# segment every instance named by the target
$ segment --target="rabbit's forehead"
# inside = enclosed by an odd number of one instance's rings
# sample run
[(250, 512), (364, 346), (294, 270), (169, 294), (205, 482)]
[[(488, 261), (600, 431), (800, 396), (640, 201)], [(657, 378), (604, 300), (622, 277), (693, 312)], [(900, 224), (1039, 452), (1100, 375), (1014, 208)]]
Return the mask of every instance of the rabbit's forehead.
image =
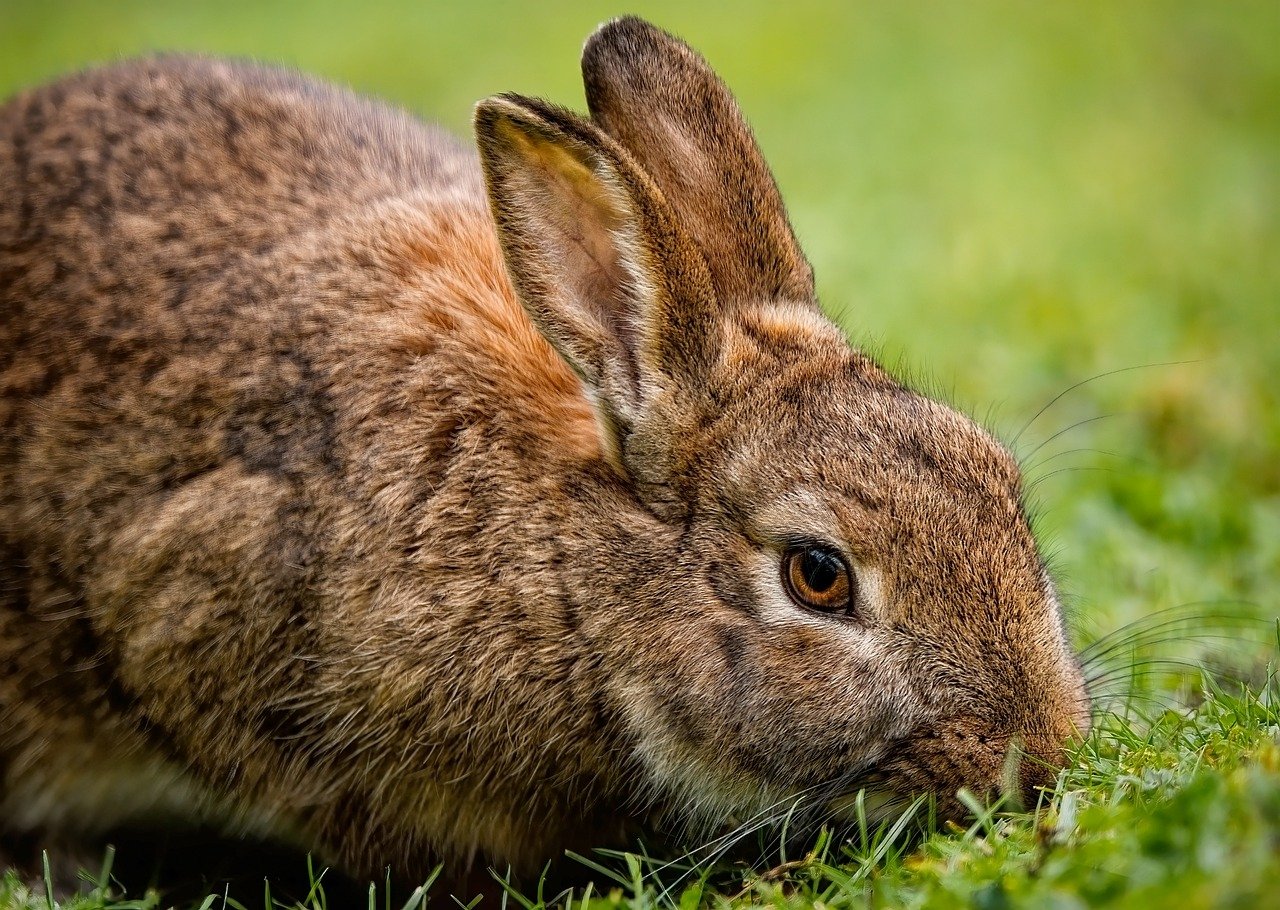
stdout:
[(994, 493), (1017, 492), (1021, 481), (1016, 463), (1004, 448), (966, 416), (902, 385), (854, 347), (814, 307), (776, 303), (745, 308), (725, 328), (720, 372), (712, 381), (721, 412), (706, 443), (725, 450), (745, 468), (753, 462), (765, 472), (803, 474), (856, 491), (883, 484), (988, 488)]
[[(922, 508), (961, 501), (1005, 505), (1017, 503), (1020, 495), (1020, 472), (1014, 459), (997, 441), (962, 414), (901, 387), (876, 387), (799, 370), (795, 376), (746, 393), (754, 398), (730, 418), (730, 430), (708, 443), (717, 449), (730, 485), (752, 498), (784, 496), (797, 487), (823, 490), (825, 495), (878, 510), (901, 502), (915, 502)], [(756, 419), (743, 419), (742, 412), (754, 415)]]

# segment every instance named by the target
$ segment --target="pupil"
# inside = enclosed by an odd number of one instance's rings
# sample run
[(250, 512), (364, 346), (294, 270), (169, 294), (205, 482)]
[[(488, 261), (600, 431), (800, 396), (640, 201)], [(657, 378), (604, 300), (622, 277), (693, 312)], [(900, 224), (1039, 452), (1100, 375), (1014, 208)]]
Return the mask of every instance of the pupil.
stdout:
[(810, 550), (805, 553), (802, 563), (802, 571), (806, 582), (810, 588), (819, 593), (826, 591), (834, 584), (837, 578), (839, 568), (837, 560), (830, 555), (821, 551)]

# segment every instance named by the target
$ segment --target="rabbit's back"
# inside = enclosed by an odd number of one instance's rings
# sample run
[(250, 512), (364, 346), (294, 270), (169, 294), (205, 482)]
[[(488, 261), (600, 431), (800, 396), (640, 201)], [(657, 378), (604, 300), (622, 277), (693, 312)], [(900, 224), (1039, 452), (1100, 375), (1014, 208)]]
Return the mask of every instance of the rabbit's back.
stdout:
[(5, 157), (6, 204), (1, 222), (7, 250), (82, 219), (93, 219), (95, 238), (127, 240), (127, 216), (163, 221), (165, 246), (133, 249), (131, 255), (151, 253), (171, 261), (177, 252), (257, 249), (358, 205), (418, 188), (461, 187), (484, 198), (472, 153), (453, 137), (389, 106), (287, 70), (213, 58), (171, 56), (132, 61), (75, 75), (19, 95), (0, 108), (0, 147)]
[[(421, 196), (455, 200), (445, 218), (482, 211), (483, 190), (470, 152), (454, 140), (393, 109), (284, 71), (200, 58), (173, 57), (133, 62), (82, 74), (19, 96), (0, 109), (0, 293), (5, 310), (0, 329), (0, 426), (0, 471), (12, 471), (18, 447), (55, 407), (78, 412), (72, 423), (94, 438), (115, 429), (180, 434), (179, 426), (143, 426), (163, 414), (220, 433), (219, 448), (237, 447), (233, 431), (210, 416), (248, 422), (270, 392), (259, 387), (289, 361), (297, 374), (290, 407), (313, 410), (321, 366), (306, 364), (308, 339), (356, 316), (382, 289), (360, 287), (361, 226), (369, 242), (367, 270), (373, 272), (379, 232), (358, 223), (391, 202)], [(316, 415), (298, 413), (294, 430), (314, 436)], [(193, 454), (190, 443), (167, 446), (170, 460)], [(171, 472), (198, 470), (199, 465), (173, 463)], [(238, 390), (227, 371), (244, 373)]]
[[(87, 72), (19, 96), (0, 109), (0, 422), (0, 476), (7, 536), (76, 522), (83, 530), (111, 530), (111, 509), (136, 515), (140, 496), (172, 492), (228, 461), (299, 483), (348, 474), (374, 463), (373, 450), (398, 438), (421, 446), (424, 427), (399, 425), (389, 412), (455, 428), (460, 416), (498, 423), (517, 405), (524, 428), (554, 425), (557, 445), (590, 422), (576, 380), (529, 323), (507, 280), (473, 149), (399, 111), (285, 71), (205, 58), (168, 57)], [(65, 540), (64, 564), (76, 564), (94, 549), (87, 540)], [(15, 497), (55, 519), (14, 517)]]

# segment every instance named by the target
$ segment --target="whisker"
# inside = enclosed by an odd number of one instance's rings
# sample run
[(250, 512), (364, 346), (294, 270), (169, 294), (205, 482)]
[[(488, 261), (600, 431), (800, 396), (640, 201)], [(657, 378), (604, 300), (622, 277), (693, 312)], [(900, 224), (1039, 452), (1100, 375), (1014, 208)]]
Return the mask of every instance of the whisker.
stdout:
[[(1225, 643), (1238, 645), (1251, 643), (1247, 636), (1235, 634), (1204, 632), (1189, 635), (1169, 636), (1141, 640), (1137, 643), (1124, 649), (1116, 648), (1092, 656), (1082, 667), (1089, 673), (1130, 664), (1125, 655), (1135, 655), (1139, 651), (1148, 651), (1172, 644), (1190, 644), (1210, 645), (1214, 643)], [(1220, 653), (1220, 649), (1208, 648), (1204, 656), (1209, 657)], [(1263, 647), (1260, 641), (1256, 645)]]
[(1213, 607), (1218, 608), (1231, 605), (1256, 609), (1256, 605), (1250, 602), (1230, 599), (1217, 599), (1188, 602), (1148, 613), (1109, 632), (1080, 650), (1080, 656), (1085, 657), (1100, 647), (1115, 645), (1117, 636), (1125, 636), (1125, 642), (1137, 634), (1145, 634), (1144, 630), (1164, 628), (1182, 622), (1194, 621), (1200, 623), (1211, 621), (1254, 623), (1270, 623), (1270, 621), (1237, 613), (1217, 612), (1206, 612), (1206, 608)]
[(1086, 686), (1100, 683), (1105, 680), (1124, 679), (1133, 679), (1154, 674), (1163, 670), (1187, 670), (1200, 671), (1205, 669), (1203, 663), (1194, 660), (1165, 657), (1155, 657), (1138, 660), (1126, 665), (1107, 669), (1103, 672), (1085, 678)]
[[(1126, 690), (1121, 692), (1103, 693), (1097, 697), (1095, 701), (1113, 705), (1121, 702), (1126, 708), (1133, 702), (1144, 702), (1154, 704), (1162, 708), (1167, 708), (1180, 704), (1175, 694), (1171, 692), (1154, 693)], [(1093, 717), (1097, 721), (1116, 716), (1118, 712), (1111, 708), (1098, 708)]]
[(1136, 630), (1122, 639), (1107, 643), (1105, 648), (1080, 653), (1081, 667), (1090, 668), (1116, 658), (1124, 653), (1150, 649), (1176, 643), (1191, 644), (1210, 641), (1231, 641), (1239, 643), (1247, 641), (1252, 637), (1246, 633), (1254, 631), (1261, 632), (1265, 627), (1265, 621), (1259, 620), (1251, 622), (1242, 620), (1238, 622), (1221, 616), (1217, 621), (1222, 623), (1213, 630), (1178, 629), (1182, 622), (1170, 622), (1140, 630)]
[(763, 864), (771, 851), (783, 849), (787, 831), (796, 818), (795, 827), (802, 831), (817, 830), (829, 824), (837, 812), (833, 805), (836, 797), (849, 793), (865, 772), (859, 769), (849, 771), (813, 785), (797, 793), (770, 805), (747, 821), (674, 859), (650, 870), (644, 877), (655, 877), (672, 868), (681, 867), (682, 871), (675, 879), (664, 882), (659, 897), (664, 900), (685, 880), (700, 869), (712, 868), (747, 837), (772, 827), (781, 827), (776, 836), (764, 844), (756, 865)]
[(1072, 454), (1089, 453), (1115, 459), (1128, 461), (1134, 464), (1141, 464), (1139, 459), (1113, 452), (1085, 447), (1081, 447), (1060, 451), (1048, 456), (1033, 464), (1024, 466), (1023, 473), (1034, 481), (1034, 472), (1038, 469), (1059, 458)]
[(1073, 430), (1091, 423), (1120, 415), (1112, 413), (1097, 415), (1078, 421), (1054, 433), (1039, 443), (1029, 452), (1024, 456), (1020, 455), (1019, 460), (1025, 463), (1046, 446), (1063, 435)]
[(1115, 469), (1107, 466), (1070, 466), (1072, 467), (1061, 468), (1051, 471), (1046, 474), (1033, 478), (1029, 478), (1029, 483), (1033, 485), (1038, 485), (1049, 478), (1058, 474), (1076, 472), (1096, 472), (1115, 473)]
[[(679, 856), (651, 869), (644, 877), (657, 877), (664, 872), (687, 862), (691, 864), (676, 880), (663, 888), (662, 895), (666, 895), (689, 875), (700, 867), (714, 866), (728, 852), (745, 838), (778, 822), (792, 811), (792, 807), (800, 803), (821, 787), (820, 783), (774, 802), (734, 828), (697, 847), (691, 848)], [(788, 806), (786, 812), (778, 813), (778, 808)], [(698, 859), (699, 854), (706, 854), (706, 859)]]
[(1176, 361), (1152, 363), (1136, 365), (1115, 369), (1098, 374), (1077, 382), (1060, 392), (1033, 415), (1018, 432), (1011, 442), (1011, 447), (1015, 447), (1022, 436), (1038, 419), (1064, 397), (1070, 393), (1086, 385), (1101, 379), (1127, 372), (1158, 367), (1184, 365), (1200, 362), (1196, 360)]
[(1203, 660), (1171, 657), (1149, 657), (1107, 667), (1099, 668), (1099, 671), (1085, 677), (1085, 684), (1089, 687), (1099, 687), (1112, 685), (1122, 682), (1133, 683), (1161, 673), (1173, 674), (1186, 672), (1201, 673), (1210, 669)]

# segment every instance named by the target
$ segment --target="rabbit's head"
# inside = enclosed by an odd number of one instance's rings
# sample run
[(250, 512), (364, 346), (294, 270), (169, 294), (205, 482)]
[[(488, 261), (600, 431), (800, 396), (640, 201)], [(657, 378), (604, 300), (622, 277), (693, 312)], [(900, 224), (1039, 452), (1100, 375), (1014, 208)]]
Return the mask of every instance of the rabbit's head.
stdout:
[(793, 236), (776, 186), (730, 93), (702, 59), (683, 43), (638, 19), (609, 22), (586, 43), (583, 63), (591, 120), (520, 95), (497, 96), (477, 106), (476, 126), (494, 213), (512, 281), (537, 327), (580, 376), (594, 407), (608, 461), (642, 512), (675, 543), (664, 550), (638, 537), (634, 552), (610, 554), (600, 571), (622, 577), (627, 598), (585, 621), (605, 652), (610, 692), (622, 709), (654, 791), (693, 819), (740, 818), (803, 795), (837, 814), (862, 787), (873, 804), (893, 805), (922, 790), (951, 801), (959, 788), (1029, 795), (1054, 779), (1067, 743), (1089, 723), (1081, 672), (1064, 634), (1060, 608), (1023, 511), (1019, 467), (1004, 448), (968, 418), (899, 384), (847, 341), (816, 305), (812, 273)]

